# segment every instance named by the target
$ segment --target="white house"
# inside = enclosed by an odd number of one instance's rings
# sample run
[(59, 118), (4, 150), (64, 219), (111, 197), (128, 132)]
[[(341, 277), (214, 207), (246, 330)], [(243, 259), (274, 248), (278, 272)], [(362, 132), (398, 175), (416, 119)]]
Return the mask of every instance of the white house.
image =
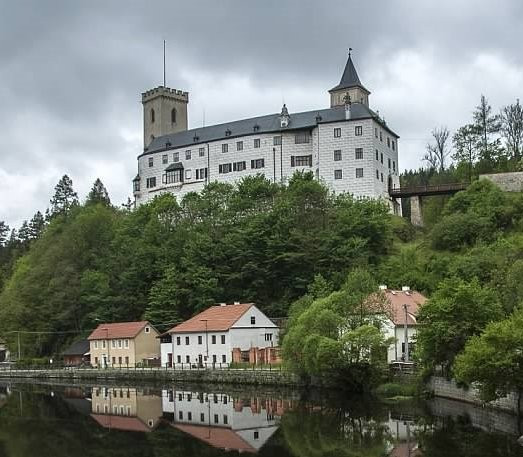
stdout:
[(164, 418), (169, 418), (172, 426), (216, 448), (235, 450), (241, 453), (245, 452), (256, 453), (278, 428), (282, 408), (278, 406), (278, 400), (254, 398), (244, 400), (236, 399), (226, 393), (204, 393), (169, 389), (162, 391), (162, 398)]
[[(417, 332), (417, 317), (420, 307), (427, 301), (426, 297), (416, 291), (411, 291), (409, 287), (403, 287), (401, 291), (388, 289), (386, 286), (380, 286), (381, 291), (385, 294), (389, 308), (389, 315), (385, 322), (384, 329), (387, 337), (394, 337), (394, 342), (388, 349), (387, 356), (387, 360), (389, 364), (394, 362), (411, 361)], [(405, 347), (405, 328), (407, 331), (409, 354), (406, 354)]]
[(255, 363), (275, 361), (278, 343), (279, 329), (272, 321), (253, 304), (236, 304), (229, 305), (223, 304), (211, 307), (188, 320), (174, 327), (161, 337), (161, 362), (163, 366), (175, 367), (182, 364), (188, 364), (200, 366), (221, 365), (227, 365), (232, 362), (246, 362)]

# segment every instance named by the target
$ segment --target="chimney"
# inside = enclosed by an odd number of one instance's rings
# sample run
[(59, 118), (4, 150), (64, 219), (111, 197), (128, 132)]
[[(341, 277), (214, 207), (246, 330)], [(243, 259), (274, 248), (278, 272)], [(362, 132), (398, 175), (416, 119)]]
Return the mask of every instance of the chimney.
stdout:
[(380, 285), (379, 288), (379, 290), (383, 291), (387, 290), (387, 286), (385, 285)]
[(238, 305), (241, 303), (239, 301), (235, 301), (234, 304), (234, 305)]

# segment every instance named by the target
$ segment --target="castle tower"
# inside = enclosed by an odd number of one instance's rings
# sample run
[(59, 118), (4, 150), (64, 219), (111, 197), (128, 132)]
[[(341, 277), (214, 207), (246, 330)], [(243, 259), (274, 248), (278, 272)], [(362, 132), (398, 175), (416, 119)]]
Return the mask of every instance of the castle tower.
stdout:
[(351, 53), (349, 50), (349, 55), (340, 83), (329, 91), (331, 100), (331, 107), (342, 106), (346, 105), (347, 99), (354, 103), (361, 103), (369, 106), (368, 96), (371, 94), (361, 83), (351, 58)]
[(144, 148), (148, 147), (154, 138), (168, 134), (174, 133), (187, 130), (188, 124), (187, 106), (189, 101), (189, 93), (171, 88), (160, 86), (141, 94), (142, 98), (144, 121)]

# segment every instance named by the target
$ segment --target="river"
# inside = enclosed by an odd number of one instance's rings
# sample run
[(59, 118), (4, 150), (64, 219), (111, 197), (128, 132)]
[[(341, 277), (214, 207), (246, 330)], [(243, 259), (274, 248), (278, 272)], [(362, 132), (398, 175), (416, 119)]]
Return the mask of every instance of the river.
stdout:
[(515, 417), (448, 400), (438, 399), (427, 402), (384, 403), (370, 397), (341, 395), (333, 392), (304, 392), (257, 387), (247, 388), (178, 386), (78, 385), (23, 383), (2, 380), (0, 384), (0, 457), (61, 457), (104, 456), (204, 457), (245, 455), (294, 457), (502, 457), (523, 456), (523, 448), (516, 443), (518, 428)]

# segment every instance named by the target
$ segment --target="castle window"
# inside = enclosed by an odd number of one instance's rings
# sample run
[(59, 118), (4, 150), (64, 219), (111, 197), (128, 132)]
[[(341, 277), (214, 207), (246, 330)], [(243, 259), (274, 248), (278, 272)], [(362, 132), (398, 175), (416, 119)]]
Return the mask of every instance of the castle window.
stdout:
[(385, 181), (384, 180), (383, 177), (383, 173), (381, 173), (381, 182)]
[(310, 143), (310, 133), (307, 131), (303, 132), (300, 132), (295, 135), (295, 144), (299, 144)]
[(243, 141), (238, 141), (236, 144), (236, 150), (238, 151), (242, 151), (243, 149)]
[(185, 179), (192, 179), (192, 170), (189, 169), (185, 171)]
[(205, 155), (205, 148), (203, 147), (201, 148), (199, 148), (199, 157), (204, 157)]
[(376, 170), (376, 179), (380, 180), (379, 179), (379, 170)]
[(334, 128), (334, 137), (339, 138), (337, 137), (341, 137), (341, 128)]
[(263, 158), (261, 159), (251, 160), (251, 169), (255, 169), (264, 168), (264, 160)]
[(226, 143), (224, 144), (222, 144), (222, 153), (227, 153), (228, 151), (228, 144)]
[(201, 179), (206, 179), (208, 175), (207, 168), (196, 169), (196, 179), (203, 180)]
[(185, 158), (186, 160), (190, 160), (191, 158), (191, 150), (186, 150), (185, 153)]
[(233, 163), (233, 171), (242, 171), (246, 169), (246, 162), (244, 161), (239, 161), (241, 162), (237, 162)]
[(393, 167), (393, 171), (396, 171), (396, 165), (394, 160), (392, 163)]
[(395, 151), (395, 142), (396, 141), (392, 140), (392, 150)]
[(166, 184), (170, 184), (183, 182), (183, 169), (177, 169), (175, 170), (166, 172), (163, 176), (163, 183)]
[(151, 109), (150, 113), (151, 123), (154, 123), (155, 121), (155, 113), (154, 109)]
[(139, 179), (135, 179), (134, 181), (133, 179), (133, 191), (136, 192), (140, 191), (140, 181)]
[(148, 165), (149, 167), (153, 167), (154, 165), (154, 159), (153, 157), (149, 157), (148, 160)]
[(260, 148), (260, 139), (254, 139), (254, 148)]
[(273, 137), (273, 144), (274, 146), (278, 146), (282, 144), (282, 137), (280, 136), (277, 136)]
[(334, 161), (341, 161), (342, 159), (342, 151), (340, 150), (335, 150), (334, 153)]
[(356, 160), (360, 160), (363, 159), (363, 148), (356, 148), (355, 151), (355, 158)]
[(228, 173), (232, 171), (232, 164), (230, 163), (226, 164), (220, 164), (219, 167), (219, 172), (220, 174), (224, 174)]
[(148, 188), (152, 188), (156, 187), (156, 177), (151, 177), (146, 179), (146, 187)]
[(167, 164), (168, 162), (168, 156), (169, 155), (165, 154), (163, 155), (162, 156), (162, 164)]
[(378, 138), (378, 129), (379, 128), (375, 127), (375, 138)]
[(379, 159), (379, 153), (378, 149), (376, 149), (375, 154), (376, 161), (380, 160)]
[(391, 160), (392, 159), (388, 158), (388, 167), (390, 170), (391, 166)]
[(355, 126), (355, 136), (362, 136), (362, 126)]
[(363, 168), (356, 168), (356, 178), (363, 178)]
[(173, 162), (179, 162), (179, 152), (175, 152), (174, 154), (173, 152)]
[(387, 137), (387, 145), (390, 149), (391, 146), (390, 141), (390, 137)]
[(176, 110), (174, 107), (171, 111), (171, 121), (173, 124), (176, 123)]
[(334, 170), (334, 179), (342, 179), (342, 170), (340, 169), (336, 170)]
[(380, 136), (379, 134), (380, 138), (380, 141), (383, 141), (383, 135), (381, 130), (380, 132)]
[(380, 161), (382, 165), (384, 162), (384, 157), (382, 152), (380, 155)]
[(304, 156), (291, 156), (291, 167), (313, 166), (312, 165), (312, 155), (308, 155)]

